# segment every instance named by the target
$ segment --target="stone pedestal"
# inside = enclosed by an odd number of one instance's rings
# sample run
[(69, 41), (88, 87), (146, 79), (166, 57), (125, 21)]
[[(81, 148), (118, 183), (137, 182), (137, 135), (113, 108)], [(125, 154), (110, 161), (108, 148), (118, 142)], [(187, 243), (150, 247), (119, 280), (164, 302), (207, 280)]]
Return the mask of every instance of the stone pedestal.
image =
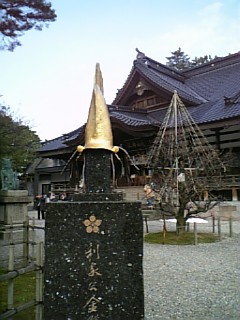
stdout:
[(27, 205), (33, 201), (32, 197), (28, 196), (28, 190), (0, 190), (0, 220), (1, 230), (5, 227), (6, 231), (0, 231), (0, 239), (9, 240), (9, 231), (7, 229), (10, 225), (14, 225), (15, 229), (17, 226), (22, 227), (23, 223), (27, 220), (28, 211), (27, 213)]
[[(23, 241), (23, 225), (27, 218), (28, 213), (27, 209), (27, 205), (33, 201), (32, 197), (28, 196), (28, 190), (0, 190), (0, 242), (1, 248), (0, 261), (1, 259), (0, 267), (6, 267), (8, 264), (8, 256), (9, 252), (8, 245), (11, 242), (15, 243), (16, 241), (19, 242)], [(23, 255), (23, 244), (18, 243), (15, 247), (15, 265), (18, 265), (22, 263)]]
[[(49, 203), (46, 221), (45, 248), (45, 295), (44, 299), (45, 319), (51, 320), (56, 319), (69, 319), (73, 320), (84, 319), (125, 320), (144, 319), (143, 272), (142, 268), (143, 248), (143, 227), (140, 202), (125, 202), (119, 199), (120, 195), (108, 194), (84, 194), (75, 196), (74, 202)], [(83, 201), (86, 196), (87, 200)]]
[(109, 150), (101, 149), (85, 149), (84, 154), (84, 169), (85, 193), (72, 195), (72, 202), (49, 203), (46, 216), (45, 241), (45, 278), (44, 307), (45, 319), (50, 320), (93, 320), (97, 319), (108, 320), (139, 320), (144, 319), (144, 300), (142, 263), (143, 255), (143, 226), (140, 202), (124, 202), (121, 194), (112, 193), (112, 169), (111, 162), (113, 154)]
[(26, 221), (27, 213), (27, 205), (33, 201), (32, 197), (28, 196), (28, 191), (26, 190), (0, 190), (0, 223), (5, 224), (11, 224), (22, 223)]

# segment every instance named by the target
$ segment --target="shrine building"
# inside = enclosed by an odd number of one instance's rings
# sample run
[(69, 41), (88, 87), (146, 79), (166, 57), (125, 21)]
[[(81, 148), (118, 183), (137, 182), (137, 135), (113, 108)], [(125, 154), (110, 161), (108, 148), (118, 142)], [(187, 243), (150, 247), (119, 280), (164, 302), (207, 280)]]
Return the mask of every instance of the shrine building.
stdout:
[[(118, 155), (121, 161), (121, 166), (115, 158), (116, 167), (115, 169), (116, 187), (143, 186), (151, 174), (146, 166), (146, 157), (163, 120), (175, 90), (187, 109), (189, 113), (201, 130), (211, 145), (218, 150), (222, 157), (227, 161), (229, 169), (222, 180), (221, 193), (226, 200), (240, 200), (240, 52), (216, 59), (204, 64), (181, 71), (176, 70), (148, 57), (144, 54), (139, 52), (136, 58), (123, 86), (118, 92), (113, 102), (108, 105), (113, 135), (113, 145), (120, 146), (120, 151)], [(81, 177), (83, 163), (76, 150), (77, 145), (84, 145), (85, 124), (79, 128), (54, 139), (44, 142), (38, 153), (39, 158), (30, 167), (28, 171), (28, 184), (33, 183), (32, 190), (34, 195), (51, 192), (56, 193), (77, 191)]]

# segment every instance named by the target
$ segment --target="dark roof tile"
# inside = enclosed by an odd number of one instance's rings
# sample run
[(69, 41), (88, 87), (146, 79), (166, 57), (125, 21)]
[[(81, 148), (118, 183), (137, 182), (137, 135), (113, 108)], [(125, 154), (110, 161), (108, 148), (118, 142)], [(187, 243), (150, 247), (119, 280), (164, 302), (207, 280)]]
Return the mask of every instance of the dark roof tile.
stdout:
[(215, 100), (225, 96), (231, 97), (235, 95), (239, 92), (240, 84), (240, 60), (239, 63), (225, 67), (221, 69), (213, 69), (201, 74), (192, 76), (192, 77), (186, 80), (186, 84), (191, 88), (196, 91), (207, 100)]
[[(209, 102), (196, 106), (188, 107), (188, 111), (194, 120), (197, 124), (201, 124), (206, 123), (219, 121), (227, 119), (231, 119), (240, 116), (240, 103), (230, 105), (226, 105), (223, 100), (218, 100), (220, 101), (213, 102)], [(159, 110), (151, 114), (153, 118), (157, 121), (161, 123), (164, 118), (166, 110)]]
[(62, 149), (67, 148), (69, 143), (73, 140), (77, 139), (81, 133), (82, 134), (84, 131), (85, 125), (77, 129), (54, 139), (52, 140), (46, 141), (42, 143), (42, 146), (39, 151), (42, 152), (53, 150), (58, 150)]
[(65, 140), (62, 135), (61, 137), (55, 138), (56, 139), (46, 141), (42, 143), (42, 147), (41, 147), (40, 151), (44, 152), (45, 151), (54, 150), (59, 149), (66, 148)]
[(148, 78), (148, 79), (154, 83), (159, 87), (171, 93), (176, 89), (178, 93), (181, 98), (190, 102), (197, 104), (204, 102), (206, 102), (206, 100), (198, 94), (191, 88), (184, 83), (168, 75), (164, 74), (160, 74), (154, 70), (150, 68), (148, 68), (148, 66), (142, 62), (136, 62), (135, 65), (138, 70), (143, 76)]
[(122, 122), (126, 125), (131, 126), (141, 126), (152, 125), (152, 123), (150, 119), (148, 118), (147, 114), (139, 113), (133, 110), (132, 112), (123, 112), (119, 110), (117, 111), (111, 111), (110, 114), (111, 119), (115, 119)]

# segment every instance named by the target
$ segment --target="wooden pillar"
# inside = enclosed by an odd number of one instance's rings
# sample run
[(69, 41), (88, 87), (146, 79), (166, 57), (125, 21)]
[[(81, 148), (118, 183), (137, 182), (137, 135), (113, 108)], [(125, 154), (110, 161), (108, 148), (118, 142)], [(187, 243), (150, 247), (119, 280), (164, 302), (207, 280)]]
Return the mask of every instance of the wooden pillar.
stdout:
[(237, 189), (233, 187), (232, 190), (232, 201), (237, 201), (238, 200)]

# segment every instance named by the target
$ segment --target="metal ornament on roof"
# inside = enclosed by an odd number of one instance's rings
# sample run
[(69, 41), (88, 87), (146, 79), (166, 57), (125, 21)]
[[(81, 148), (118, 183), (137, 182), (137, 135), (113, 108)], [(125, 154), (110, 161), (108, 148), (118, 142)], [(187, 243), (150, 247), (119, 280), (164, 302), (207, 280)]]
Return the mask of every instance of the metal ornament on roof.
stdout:
[(144, 95), (143, 94), (146, 89), (144, 85), (141, 81), (139, 81), (136, 87), (136, 89), (137, 95), (142, 96), (140, 95)]
[[(167, 201), (171, 200), (177, 206), (179, 206), (179, 188), (184, 182), (184, 187), (186, 191), (190, 189), (198, 196), (203, 192), (202, 187), (205, 184), (206, 190), (213, 181), (213, 176), (220, 178), (221, 172), (225, 171), (225, 167), (219, 157), (217, 150), (212, 147), (196, 123), (179, 97), (176, 90), (175, 90), (164, 119), (151, 148), (148, 156), (146, 165), (153, 170), (160, 179), (159, 202), (163, 197)], [(215, 184), (218, 179), (214, 179)]]

